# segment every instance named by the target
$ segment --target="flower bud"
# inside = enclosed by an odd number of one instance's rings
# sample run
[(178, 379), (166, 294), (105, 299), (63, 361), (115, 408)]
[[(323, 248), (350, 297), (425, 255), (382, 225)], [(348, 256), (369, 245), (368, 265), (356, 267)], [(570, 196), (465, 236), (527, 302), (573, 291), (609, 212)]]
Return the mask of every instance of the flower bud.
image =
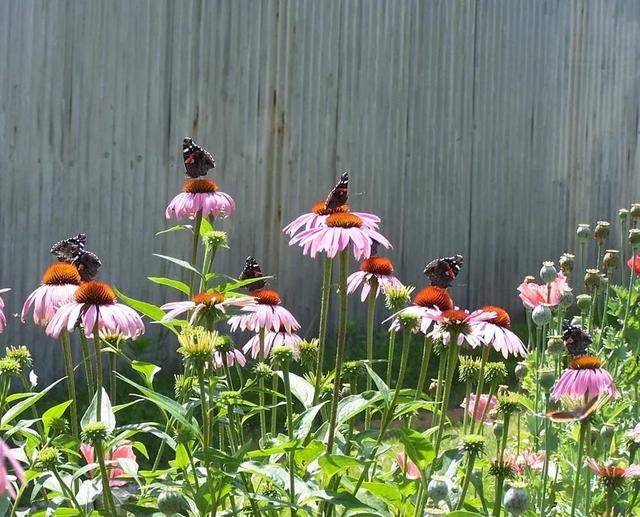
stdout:
[(259, 379), (269, 379), (273, 377), (273, 371), (267, 363), (259, 362), (254, 365), (253, 371), (254, 375)]
[(30, 367), (32, 364), (32, 357), (30, 352), (26, 346), (23, 345), (19, 346), (11, 346), (6, 348), (6, 357), (14, 360), (18, 363), (21, 368)]
[(591, 296), (587, 294), (581, 294), (577, 296), (576, 300), (578, 309), (582, 312), (585, 312), (590, 310), (591, 302)]
[(398, 315), (402, 328), (407, 330), (411, 332), (416, 332), (419, 327), (420, 318), (418, 314), (413, 313), (409, 312), (403, 312)]
[(546, 368), (538, 370), (538, 377), (540, 386), (546, 391), (548, 391), (552, 388), (554, 384), (556, 379), (555, 372), (552, 368)]
[(576, 231), (577, 237), (581, 240), (586, 240), (591, 236), (591, 232), (590, 225), (588, 224), (579, 224)]
[(180, 492), (177, 488), (165, 488), (159, 495), (157, 501), (158, 508), (160, 512), (167, 516), (172, 516), (180, 512), (182, 504), (182, 496)]
[(557, 275), (557, 271), (555, 267), (553, 262), (549, 261), (544, 261), (539, 274), (541, 279), (543, 283), (548, 284), (552, 282), (556, 279)]
[(414, 287), (408, 286), (403, 286), (401, 287), (387, 287), (384, 289), (385, 299), (385, 304), (388, 309), (395, 313), (409, 305), (411, 298), (411, 293), (414, 291)]
[(44, 468), (48, 470), (52, 470), (56, 468), (59, 460), (59, 455), (58, 450), (54, 447), (45, 447), (39, 452), (37, 460), (38, 464)]
[(502, 422), (498, 421), (496, 421), (493, 425), (492, 431), (497, 441), (501, 438), (503, 432), (504, 426)]
[(552, 335), (548, 337), (547, 346), (547, 351), (550, 355), (558, 356), (564, 353), (564, 341), (562, 336), (556, 335)]
[(428, 389), (430, 394), (431, 398), (435, 398), (437, 393), (438, 381), (437, 379), (432, 379)]
[(624, 222), (628, 218), (629, 212), (630, 211), (625, 208), (622, 208), (618, 210), (618, 216), (620, 220)]
[(318, 356), (318, 352), (319, 340), (316, 338), (309, 340), (304, 340), (299, 343), (299, 352), (300, 362), (305, 369), (314, 371)]
[(515, 370), (515, 375), (518, 380), (521, 381), (525, 378), (528, 373), (528, 367), (525, 362), (521, 362), (516, 365)]
[(562, 254), (559, 260), (559, 265), (562, 271), (566, 274), (573, 272), (575, 261), (575, 255), (571, 253), (567, 252)]
[(288, 345), (280, 345), (273, 348), (270, 353), (270, 361), (273, 367), (280, 368), (284, 366), (289, 364), (293, 357), (294, 353), (292, 347)]
[(524, 276), (523, 283), (527, 284), (534, 283), (535, 281), (535, 277), (530, 275)]
[(526, 484), (522, 483), (517, 483), (513, 482), (505, 494), (503, 501), (505, 509), (512, 515), (517, 517), (526, 512), (529, 507), (529, 496), (526, 489)]
[(560, 294), (559, 306), (565, 309), (573, 305), (574, 300), (573, 289), (568, 288), (563, 290)]
[(94, 422), (85, 425), (82, 431), (82, 441), (91, 445), (94, 447), (96, 443), (104, 441), (109, 437), (109, 433), (104, 422)]
[(610, 229), (610, 223), (606, 221), (597, 221), (594, 232), (594, 238), (600, 243), (604, 242), (608, 238)]
[(620, 254), (619, 250), (609, 249), (605, 251), (602, 263), (603, 269), (610, 271), (614, 270), (618, 268), (620, 258)]
[(460, 449), (466, 453), (476, 455), (481, 454), (485, 452), (485, 439), (482, 435), (474, 434), (470, 434), (462, 437), (462, 439), (459, 445), (459, 449)]
[(638, 244), (640, 244), (640, 229), (635, 229), (635, 228), (629, 230), (628, 240), (632, 247), (633, 248), (637, 247)]
[(599, 270), (595, 269), (587, 269), (585, 273), (584, 280), (584, 286), (587, 291), (593, 291), (598, 289), (600, 285), (600, 277)]
[(532, 320), (536, 326), (542, 326), (547, 324), (551, 322), (552, 317), (552, 313), (549, 307), (545, 305), (538, 305), (533, 309), (532, 314)]
[(640, 218), (640, 203), (635, 203), (631, 205), (629, 212), (632, 218), (637, 219), (635, 218)]
[(366, 370), (364, 361), (355, 360), (357, 361), (349, 361), (344, 363), (343, 370), (343, 376), (346, 378), (354, 378), (362, 377), (366, 375)]
[(0, 359), (0, 376), (10, 377), (19, 376), (22, 371), (20, 364), (15, 359), (8, 357)]
[(449, 486), (447, 481), (445, 477), (434, 475), (431, 479), (428, 484), (427, 490), (429, 495), (436, 504), (440, 503), (439, 502), (447, 499), (449, 492)]
[(485, 380), (487, 383), (491, 383), (495, 381), (499, 382), (503, 380), (507, 377), (508, 373), (507, 369), (504, 363), (500, 361), (495, 362), (487, 362), (485, 366)]
[(229, 248), (227, 234), (223, 231), (212, 230), (205, 233), (202, 237), (203, 242), (206, 248), (210, 250), (214, 249), (218, 247)]

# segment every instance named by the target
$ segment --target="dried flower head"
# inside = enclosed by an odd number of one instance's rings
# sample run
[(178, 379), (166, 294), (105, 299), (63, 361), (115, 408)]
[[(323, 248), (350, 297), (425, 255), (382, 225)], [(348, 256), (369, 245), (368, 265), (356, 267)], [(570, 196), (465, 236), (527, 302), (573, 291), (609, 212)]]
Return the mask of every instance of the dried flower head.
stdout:
[(608, 271), (612, 271), (618, 268), (620, 260), (620, 251), (615, 249), (609, 249), (605, 251), (602, 263), (603, 269)]
[(600, 243), (604, 242), (608, 238), (610, 230), (610, 223), (606, 221), (597, 221), (594, 232), (594, 238)]
[(595, 269), (587, 269), (585, 273), (584, 280), (584, 287), (588, 292), (592, 292), (600, 287), (601, 281), (599, 270)]
[(625, 208), (622, 208), (618, 210), (618, 216), (620, 220), (620, 221), (625, 222), (629, 215), (629, 210)]
[(575, 262), (575, 255), (568, 252), (564, 252), (561, 256), (559, 260), (559, 265), (561, 269), (565, 274), (569, 274), (573, 271)]

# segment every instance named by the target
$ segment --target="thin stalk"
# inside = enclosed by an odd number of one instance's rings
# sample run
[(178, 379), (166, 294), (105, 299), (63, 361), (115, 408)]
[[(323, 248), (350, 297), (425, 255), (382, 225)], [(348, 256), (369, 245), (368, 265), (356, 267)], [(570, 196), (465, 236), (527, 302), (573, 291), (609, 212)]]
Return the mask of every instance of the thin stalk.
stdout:
[(99, 313), (99, 309), (96, 312), (96, 323), (93, 332), (93, 336), (95, 348), (96, 376), (96, 417), (97, 421), (101, 421), (101, 407), (102, 399), (103, 377), (103, 370), (101, 352), (101, 341), (98, 324), (100, 316)]
[(274, 374), (272, 381), (272, 405), (271, 414), (270, 427), (271, 435), (275, 437), (277, 428), (277, 415), (278, 393), (278, 388), (279, 384), (278, 380), (279, 376)]
[(438, 425), (440, 420), (442, 411), (441, 402), (441, 398), (444, 384), (443, 383), (445, 375), (447, 364), (447, 355), (444, 349), (440, 348), (439, 362), (437, 383), (436, 387), (435, 404), (435, 410), (433, 414), (432, 426)]
[[(370, 281), (370, 290), (368, 295), (367, 326), (366, 349), (367, 357), (367, 361), (370, 367), (373, 368), (373, 346), (374, 334), (375, 312), (377, 297), (378, 283), (374, 276)], [(367, 406), (365, 413), (364, 431), (368, 431), (371, 426), (371, 408)], [(368, 375), (366, 382), (366, 390), (371, 391), (373, 386), (371, 376)]]
[(54, 476), (58, 482), (62, 490), (65, 495), (82, 516), (83, 513), (82, 507), (79, 504), (72, 490), (69, 488), (60, 475), (56, 467), (51, 469)]
[(620, 280), (622, 285), (626, 284), (625, 283), (626, 267), (626, 248), (625, 235), (627, 234), (626, 227), (626, 220), (621, 220), (620, 223), (620, 246), (619, 246), (621, 258), (621, 265), (622, 263)]
[(83, 357), (84, 368), (87, 382), (87, 389), (89, 401), (93, 400), (94, 394), (94, 387), (93, 370), (91, 362), (90, 357), (88, 342), (87, 338), (85, 334), (84, 329), (80, 328), (79, 332)]
[(346, 338), (347, 316), (347, 282), (348, 256), (349, 250), (348, 248), (340, 252), (339, 265), (340, 263), (339, 280), (339, 326), (337, 347), (336, 352), (334, 382), (327, 446), (327, 454), (331, 454), (333, 450), (338, 405), (341, 386), (341, 373), (344, 356)]
[(103, 492), (103, 500), (108, 513), (112, 515), (117, 515), (116, 511), (116, 507), (114, 502), (109, 484), (109, 478), (104, 459), (104, 452), (101, 439), (95, 443), (95, 450), (100, 469)]
[(116, 394), (117, 386), (116, 380), (117, 364), (117, 354), (113, 352), (109, 354), (109, 379), (109, 395), (112, 405), (116, 405), (116, 400), (117, 392)]
[(572, 499), (570, 516), (573, 517), (575, 513), (579, 488), (580, 473), (582, 466), (583, 451), (586, 434), (587, 427), (584, 422), (580, 422), (580, 431), (578, 447), (578, 455), (576, 465), (576, 472), (574, 481)]
[(330, 300), (330, 292), (332, 273), (333, 260), (325, 256), (323, 268), (323, 282), (322, 287), (319, 334), (318, 351), (315, 373), (315, 380), (313, 404), (317, 404), (320, 394), (321, 380), (325, 353), (328, 315)]
[[(259, 399), (260, 411), (259, 415), (260, 421), (261, 441), (264, 446), (265, 443), (267, 431), (265, 407), (264, 378), (261, 376), (258, 381), (259, 389)], [(264, 362), (264, 348), (265, 332), (264, 328), (259, 328), (259, 355), (258, 359), (260, 363)]]
[[(504, 476), (500, 475), (496, 479), (496, 486), (494, 504), (493, 513), (494, 517), (498, 517), (501, 513), (502, 499), (502, 495), (504, 480)], [(505, 452), (507, 443), (510, 418), (510, 413), (504, 413), (504, 420), (502, 437), (499, 454), (499, 463), (503, 465), (504, 459), (504, 452)]]
[(631, 251), (633, 259), (630, 277), (627, 299), (625, 305), (625, 310), (623, 324), (620, 335), (623, 336), (625, 332), (629, 314), (630, 304), (634, 283), (635, 278), (636, 260), (637, 248), (634, 246)]
[(65, 372), (67, 379), (68, 396), (71, 401), (70, 409), (71, 419), (71, 426), (72, 434), (75, 438), (79, 438), (79, 433), (77, 407), (75, 381), (75, 377), (71, 352), (69, 335), (67, 331), (63, 330), (60, 336), (61, 345), (62, 345), (65, 367)]
[[(466, 404), (469, 404), (469, 400), (471, 389), (471, 380), (467, 380), (465, 384), (465, 398)], [(465, 408), (463, 415), (463, 434), (467, 433), (468, 422), (469, 418), (468, 415), (469, 411)], [(474, 403), (474, 410), (476, 409), (476, 405)], [(475, 417), (475, 413), (471, 413), (474, 415)]]
[(389, 331), (388, 354), (386, 376), (386, 382), (387, 386), (391, 386), (392, 373), (393, 371), (394, 353), (396, 337), (396, 331), (392, 329)]
[(431, 355), (433, 347), (433, 340), (426, 335), (425, 334), (423, 345), (423, 352), (421, 366), (418, 379), (416, 393), (416, 398), (420, 399), (424, 391), (424, 387), (428, 370)]
[(468, 489), (476, 457), (476, 455), (473, 451), (468, 454), (464, 475), (464, 480), (461, 491), (459, 500), (456, 509), (461, 510), (464, 504), (465, 497)]
[(16, 495), (15, 501), (14, 501), (10, 515), (10, 517), (15, 517), (18, 506), (21, 498), (24, 493), (24, 492), (29, 485), (29, 483), (25, 483), (21, 484)]
[[(199, 210), (196, 215), (193, 231), (192, 247), (191, 260), (191, 265), (196, 269), (197, 255), (198, 245), (200, 238), (200, 230), (202, 219), (202, 212), (203, 211)], [(189, 289), (191, 298), (194, 294), (195, 280), (196, 271), (192, 271), (190, 276)]]
[[(474, 433), (477, 412), (480, 399), (484, 385), (485, 369), (489, 356), (490, 350), (490, 346), (484, 346), (483, 348), (480, 366), (479, 370), (479, 374), (477, 386), (475, 396), (475, 402), (472, 414), (470, 426), (471, 427), (470, 432)], [(480, 421), (480, 425), (482, 425), (482, 421)]]
[[(290, 442), (294, 440), (293, 427), (293, 407), (289, 375), (289, 364), (286, 360), (283, 365), (283, 378), (286, 402), (288, 437)], [(293, 449), (288, 452), (289, 458), (289, 481), (290, 501), (292, 505), (296, 504), (295, 487), (295, 449)], [(296, 509), (292, 506), (291, 511), (291, 517), (297, 515)]]

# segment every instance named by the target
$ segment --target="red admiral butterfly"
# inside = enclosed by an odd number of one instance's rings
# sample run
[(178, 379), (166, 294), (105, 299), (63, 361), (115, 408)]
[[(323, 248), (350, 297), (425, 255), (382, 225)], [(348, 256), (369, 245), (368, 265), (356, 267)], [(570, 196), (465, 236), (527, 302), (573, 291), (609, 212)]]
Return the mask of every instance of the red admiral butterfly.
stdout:
[(86, 238), (86, 234), (79, 234), (74, 237), (59, 241), (51, 247), (50, 252), (55, 255), (58, 261), (73, 264), (78, 270), (82, 281), (90, 281), (94, 279), (101, 264), (101, 262), (97, 255), (89, 251), (85, 250)]
[(566, 320), (563, 324), (563, 340), (568, 353), (569, 354), (574, 357), (587, 354), (588, 347), (592, 342), (592, 338), (578, 326), (571, 325)]
[[(259, 265), (253, 256), (248, 256), (246, 259), (244, 268), (239, 277), (239, 280), (243, 280), (261, 278), (263, 274)], [(265, 281), (257, 281), (248, 285), (247, 288), (251, 291), (261, 289), (265, 287), (266, 283)]]
[(346, 203), (348, 199), (348, 189), (349, 173), (345, 171), (341, 176), (339, 183), (332, 189), (325, 201), (325, 210), (332, 211), (330, 210), (335, 210)]
[(609, 397), (607, 396), (601, 398), (597, 396), (588, 401), (585, 405), (573, 410), (563, 411), (552, 411), (545, 414), (551, 421), (561, 423), (570, 423), (578, 421), (583, 421), (606, 403)]
[(213, 155), (203, 148), (195, 143), (190, 137), (185, 137), (183, 141), (183, 158), (187, 176), (194, 178), (206, 175), (208, 170), (215, 167), (215, 163)]
[(464, 258), (460, 254), (450, 257), (441, 258), (433, 260), (427, 264), (424, 270), (424, 274), (428, 277), (432, 285), (445, 289), (448, 288), (459, 273), (464, 263)]

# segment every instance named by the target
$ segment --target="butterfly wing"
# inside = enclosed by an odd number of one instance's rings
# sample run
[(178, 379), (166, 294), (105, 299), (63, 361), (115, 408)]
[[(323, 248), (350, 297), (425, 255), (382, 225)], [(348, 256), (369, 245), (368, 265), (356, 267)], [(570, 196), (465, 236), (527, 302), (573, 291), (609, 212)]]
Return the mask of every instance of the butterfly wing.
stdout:
[(561, 423), (569, 423), (579, 421), (583, 421), (596, 411), (607, 399), (602, 400), (597, 396), (587, 402), (587, 404), (573, 410), (563, 411), (552, 411), (545, 414), (551, 421)]
[(94, 280), (101, 265), (101, 262), (97, 255), (89, 251), (84, 251), (74, 263), (78, 270), (82, 281), (89, 281)]
[(589, 344), (592, 342), (592, 338), (579, 327), (565, 323), (563, 326), (563, 339), (568, 353), (572, 356), (576, 356), (585, 355), (587, 352)]
[[(239, 280), (243, 280), (261, 278), (263, 274), (259, 265), (255, 258), (250, 256), (246, 259), (244, 268), (239, 276)], [(261, 289), (265, 287), (266, 283), (265, 281), (257, 281), (252, 283), (247, 286), (250, 291)]]
[(341, 176), (340, 180), (336, 186), (330, 192), (325, 202), (325, 210), (332, 211), (330, 210), (335, 210), (345, 204), (348, 199), (348, 188), (349, 176), (348, 172), (344, 172)]
[(73, 263), (77, 258), (81, 256), (84, 251), (86, 240), (86, 234), (78, 234), (78, 235), (57, 242), (51, 247), (50, 252), (61, 262)]
[(192, 178), (196, 178), (207, 175), (207, 171), (215, 167), (215, 163), (213, 155), (203, 148), (195, 143), (192, 139), (187, 137), (183, 142), (183, 158), (187, 176)]
[(459, 273), (464, 263), (464, 259), (462, 255), (455, 255), (455, 256), (436, 259), (428, 263), (424, 270), (424, 274), (428, 277), (432, 285), (446, 289), (451, 285)]

